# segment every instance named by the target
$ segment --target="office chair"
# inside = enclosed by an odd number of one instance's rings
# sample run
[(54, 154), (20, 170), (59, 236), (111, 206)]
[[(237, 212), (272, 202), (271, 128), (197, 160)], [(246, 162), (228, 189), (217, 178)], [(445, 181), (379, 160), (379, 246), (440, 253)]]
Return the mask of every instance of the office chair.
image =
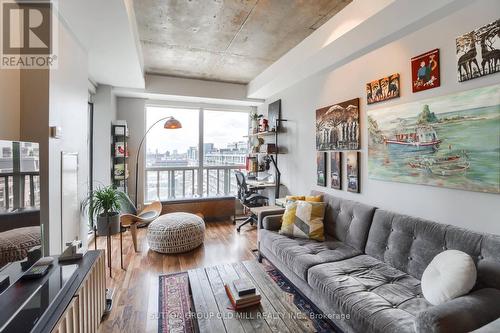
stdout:
[[(268, 201), (267, 197), (257, 193), (257, 188), (249, 188), (246, 182), (245, 175), (240, 171), (235, 171), (238, 189), (238, 198), (240, 202), (243, 206), (246, 211), (253, 207), (261, 207), (267, 205)], [(257, 222), (257, 216), (253, 213), (243, 221), (244, 222), (237, 227), (237, 232), (240, 232), (242, 226), (248, 224), (252, 225)]]

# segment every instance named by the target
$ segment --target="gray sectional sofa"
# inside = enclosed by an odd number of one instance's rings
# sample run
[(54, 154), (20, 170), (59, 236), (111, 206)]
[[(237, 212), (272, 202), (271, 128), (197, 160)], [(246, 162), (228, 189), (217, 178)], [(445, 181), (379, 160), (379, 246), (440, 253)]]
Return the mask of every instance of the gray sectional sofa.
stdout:
[[(324, 223), (326, 242), (287, 237), (278, 233), (281, 223), (281, 211), (268, 211), (259, 216), (259, 253), (273, 264), (308, 298), (344, 332), (469, 332), (500, 318), (500, 236), (484, 234), (387, 211), (357, 202), (346, 200), (315, 191), (313, 195), (322, 194), (327, 206)], [(421, 293), (420, 280), (425, 269), (434, 256), (447, 249), (455, 249), (468, 253), (475, 260), (478, 273), (477, 284), (469, 294), (436, 306), (427, 302)]]

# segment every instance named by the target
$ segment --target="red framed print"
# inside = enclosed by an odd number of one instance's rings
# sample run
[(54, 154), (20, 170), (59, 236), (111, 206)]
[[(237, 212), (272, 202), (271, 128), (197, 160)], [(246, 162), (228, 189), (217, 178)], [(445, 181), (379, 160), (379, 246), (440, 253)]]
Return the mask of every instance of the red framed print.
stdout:
[(439, 53), (439, 49), (435, 49), (433, 50), (412, 58), (411, 60), (412, 78), (412, 89), (413, 93), (429, 89), (435, 88), (440, 86), (440, 72)]

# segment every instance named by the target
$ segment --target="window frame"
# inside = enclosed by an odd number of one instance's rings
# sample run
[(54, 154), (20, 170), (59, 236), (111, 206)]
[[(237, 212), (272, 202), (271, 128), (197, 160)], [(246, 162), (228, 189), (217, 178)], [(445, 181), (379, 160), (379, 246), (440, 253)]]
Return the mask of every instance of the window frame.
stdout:
[[(204, 123), (205, 110), (210, 111), (233, 112), (244, 113), (248, 115), (247, 129), (250, 127), (250, 113), (255, 112), (256, 107), (228, 105), (205, 104), (187, 103), (173, 103), (166, 101), (154, 101), (146, 103), (144, 111), (145, 111), (144, 124), (144, 131), (146, 131), (148, 127), (148, 109), (152, 107), (156, 108), (173, 109), (190, 109), (198, 111), (198, 165), (193, 169), (196, 169), (197, 184), (196, 189), (196, 197), (193, 192), (193, 197), (188, 199), (199, 199), (208, 198), (211, 196), (204, 196), (204, 181), (203, 175), (205, 170), (204, 151), (204, 142), (205, 138)], [(142, 163), (143, 193), (144, 203), (146, 204), (150, 202), (147, 193), (148, 188), (147, 177), (147, 153), (148, 139), (146, 136), (144, 144), (144, 148), (142, 152)], [(240, 166), (244, 168), (245, 164)], [(164, 201), (160, 197), (160, 201)], [(169, 197), (167, 200), (171, 200)]]

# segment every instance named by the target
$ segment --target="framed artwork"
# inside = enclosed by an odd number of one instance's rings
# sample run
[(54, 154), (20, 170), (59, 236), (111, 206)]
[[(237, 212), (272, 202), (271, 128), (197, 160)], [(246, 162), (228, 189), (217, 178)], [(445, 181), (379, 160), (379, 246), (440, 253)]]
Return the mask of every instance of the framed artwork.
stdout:
[(395, 98), (400, 96), (400, 77), (399, 73), (397, 73), (371, 82), (366, 84), (367, 98), (367, 103), (371, 104), (384, 101)]
[(280, 124), (275, 122), (277, 119), (281, 119), (281, 100), (278, 100), (268, 105), (268, 112), (269, 130), (271, 131), (275, 131), (280, 129)]
[(449, 95), (376, 110), (368, 111), (369, 142), (368, 157), (369, 177), (373, 179), (419, 184), (472, 191), (495, 193), (500, 193), (500, 84), (466, 91)]
[(360, 148), (359, 109), (359, 98), (355, 98), (347, 101), (329, 106), (316, 110), (316, 144), (317, 150), (336, 150), (349, 149), (356, 150)]
[(411, 60), (412, 80), (412, 89), (413, 93), (429, 89), (435, 88), (440, 86), (440, 70), (439, 53), (439, 49), (435, 49), (433, 50), (412, 58)]
[(322, 186), (326, 186), (326, 157), (327, 152), (317, 152), (316, 162), (317, 166), (317, 185)]
[(495, 21), (468, 33), (462, 35), (456, 38), (457, 73), (459, 82), (461, 82), (492, 74), (500, 71), (500, 49), (498, 49), (500, 41), (500, 19)]
[(347, 191), (356, 193), (360, 193), (360, 180), (359, 163), (360, 153), (356, 151), (345, 152), (346, 158), (346, 165), (347, 187)]
[(342, 190), (342, 152), (330, 152), (330, 170), (331, 188), (340, 190), (341, 188)]

